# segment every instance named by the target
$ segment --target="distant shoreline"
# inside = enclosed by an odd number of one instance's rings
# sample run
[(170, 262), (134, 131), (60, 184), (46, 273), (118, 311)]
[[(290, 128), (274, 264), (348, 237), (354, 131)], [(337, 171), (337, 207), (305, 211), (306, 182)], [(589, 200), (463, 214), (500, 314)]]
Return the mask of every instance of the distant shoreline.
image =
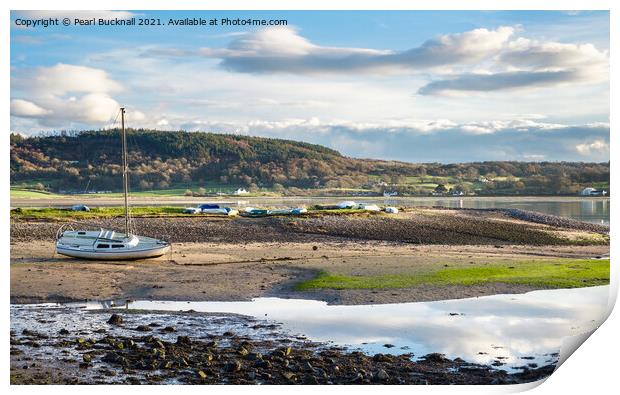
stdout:
[[(554, 195), (532, 196), (464, 196), (460, 197), (452, 196), (396, 196), (392, 197), (374, 196), (255, 196), (191, 197), (175, 196), (130, 197), (130, 203), (135, 206), (156, 205), (170, 205), (189, 206), (197, 203), (212, 202), (235, 205), (240, 201), (256, 202), (303, 201), (337, 202), (344, 200), (375, 201), (389, 201), (398, 202), (410, 200), (431, 202), (439, 200), (488, 201), (547, 201), (551, 202), (576, 201), (610, 201), (610, 196), (566, 196)], [(121, 206), (124, 199), (120, 196), (114, 197), (92, 194), (94, 195), (59, 195), (52, 198), (44, 197), (25, 197), (11, 198), (10, 202), (11, 208), (26, 207), (50, 207), (67, 206), (75, 204), (94, 204), (102, 206)]]

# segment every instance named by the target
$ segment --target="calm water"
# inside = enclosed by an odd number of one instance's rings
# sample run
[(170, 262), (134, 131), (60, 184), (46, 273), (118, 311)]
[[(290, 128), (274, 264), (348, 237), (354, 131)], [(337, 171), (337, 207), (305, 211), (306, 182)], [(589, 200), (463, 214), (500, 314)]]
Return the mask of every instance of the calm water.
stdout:
[[(501, 368), (512, 368), (530, 363), (541, 365), (553, 363), (557, 360), (564, 338), (591, 331), (601, 325), (608, 303), (609, 286), (574, 289), (547, 290), (515, 295), (498, 295), (456, 300), (376, 305), (336, 306), (313, 300), (261, 298), (248, 302), (201, 302), (137, 301), (116, 307), (112, 302), (93, 302), (64, 305), (62, 310), (76, 324), (86, 319), (85, 328), (94, 328), (86, 311), (107, 308), (171, 311), (194, 310), (200, 312), (241, 314), (257, 319), (281, 323), (284, 331), (294, 336), (302, 335), (313, 341), (325, 342), (371, 353), (414, 353), (414, 358), (433, 352), (443, 353), (452, 358), (460, 357), (468, 361), (489, 364), (498, 360), (506, 364)], [(29, 306), (12, 306), (11, 325), (18, 328), (34, 318)], [(229, 329), (234, 323), (221, 321), (219, 325), (206, 321), (191, 334), (199, 337), (208, 331)], [(48, 309), (50, 316), (61, 318), (53, 310)], [(204, 318), (195, 317), (191, 319), (209, 320)], [(179, 320), (178, 316), (169, 319)]]
[(610, 215), (610, 198), (549, 197), (526, 197), (522, 198), (508, 197), (451, 197), (429, 198), (425, 197), (415, 198), (367, 198), (351, 197), (349, 198), (318, 198), (250, 199), (238, 201), (227, 201), (233, 205), (241, 206), (252, 205), (269, 205), (281, 207), (288, 206), (335, 203), (344, 200), (360, 201), (382, 205), (392, 205), (402, 207), (436, 206), (456, 208), (513, 208), (544, 213), (599, 224), (609, 225)]
[(454, 198), (452, 199), (442, 199), (434, 201), (433, 205), (448, 207), (469, 208), (513, 208), (544, 213), (578, 220), (588, 222), (609, 225), (610, 215), (610, 203), (608, 199), (578, 199), (556, 200), (526, 200), (514, 199), (510, 200), (506, 199), (462, 199)]
[[(498, 295), (467, 299), (429, 302), (376, 305), (332, 306), (320, 301), (270, 298), (261, 298), (248, 302), (194, 302), (190, 303), (138, 301), (129, 304), (129, 309), (192, 309), (205, 312), (227, 312), (267, 318), (284, 323), (284, 328), (317, 341), (331, 341), (336, 344), (360, 349), (372, 353), (383, 352), (399, 354), (407, 352), (420, 356), (433, 352), (443, 353), (452, 358), (459, 357), (472, 362), (491, 363), (499, 357), (510, 367), (532, 362), (542, 365), (552, 358), (551, 354), (559, 353), (563, 337), (590, 331), (599, 325), (607, 306), (608, 286), (586, 288), (530, 292), (522, 295)], [(521, 357), (535, 357), (524, 361)], [(395, 345), (386, 349), (385, 344)]]

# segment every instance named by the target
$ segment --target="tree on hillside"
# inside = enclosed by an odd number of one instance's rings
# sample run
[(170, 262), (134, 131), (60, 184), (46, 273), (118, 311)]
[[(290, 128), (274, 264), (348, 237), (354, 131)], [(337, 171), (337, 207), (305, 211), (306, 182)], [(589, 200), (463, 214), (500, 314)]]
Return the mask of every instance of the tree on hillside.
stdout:
[(470, 188), (469, 185), (465, 184), (457, 184), (453, 189), (454, 191), (459, 192), (466, 194), (470, 192)]
[(273, 185), (273, 188), (274, 192), (279, 193), (283, 193), (285, 190), (284, 186), (280, 184), (277, 183)]

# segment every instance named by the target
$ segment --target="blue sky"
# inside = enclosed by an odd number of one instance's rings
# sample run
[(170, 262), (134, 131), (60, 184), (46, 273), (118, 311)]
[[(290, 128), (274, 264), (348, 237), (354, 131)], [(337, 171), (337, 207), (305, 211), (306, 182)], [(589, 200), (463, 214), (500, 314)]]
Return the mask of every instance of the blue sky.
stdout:
[[(13, 12), (11, 16), (11, 131), (32, 135), (41, 131), (109, 127), (117, 106), (127, 106), (130, 126), (160, 129), (236, 133), (303, 140), (330, 146), (347, 155), (418, 162), (459, 162), (485, 160), (547, 160), (608, 161), (609, 157), (609, 18), (608, 12), (514, 11), (399, 11), (395, 12), (277, 11), (250, 12), (192, 11), (44, 11)], [(109, 18), (130, 16), (160, 18), (164, 26), (144, 27), (112, 27), (86, 26), (19, 28), (14, 20), (54, 17)], [(287, 27), (168, 27), (169, 18), (220, 18), (287, 19)]]

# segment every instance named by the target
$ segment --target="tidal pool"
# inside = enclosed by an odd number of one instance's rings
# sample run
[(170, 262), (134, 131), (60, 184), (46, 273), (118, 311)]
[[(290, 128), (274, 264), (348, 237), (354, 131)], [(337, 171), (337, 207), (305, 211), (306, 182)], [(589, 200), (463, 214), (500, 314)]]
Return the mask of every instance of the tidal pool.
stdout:
[[(332, 305), (320, 301), (296, 299), (260, 298), (245, 302), (189, 302), (171, 301), (91, 302), (62, 305), (82, 312), (104, 309), (118, 309), (177, 312), (191, 310), (208, 313), (229, 313), (250, 316), (255, 319), (281, 323), (281, 329), (292, 336), (303, 336), (312, 341), (323, 342), (371, 353), (414, 354), (413, 359), (435, 352), (446, 354), (449, 358), (459, 357), (467, 361), (485, 364), (495, 364), (503, 369), (510, 369), (530, 364), (543, 365), (552, 364), (557, 361), (563, 339), (592, 331), (602, 323), (608, 306), (609, 286), (536, 291), (524, 294), (487, 296), (475, 298), (430, 302), (354, 306)], [(12, 321), (18, 319), (21, 314), (12, 314)], [(27, 310), (27, 306), (13, 307), (18, 310)]]

